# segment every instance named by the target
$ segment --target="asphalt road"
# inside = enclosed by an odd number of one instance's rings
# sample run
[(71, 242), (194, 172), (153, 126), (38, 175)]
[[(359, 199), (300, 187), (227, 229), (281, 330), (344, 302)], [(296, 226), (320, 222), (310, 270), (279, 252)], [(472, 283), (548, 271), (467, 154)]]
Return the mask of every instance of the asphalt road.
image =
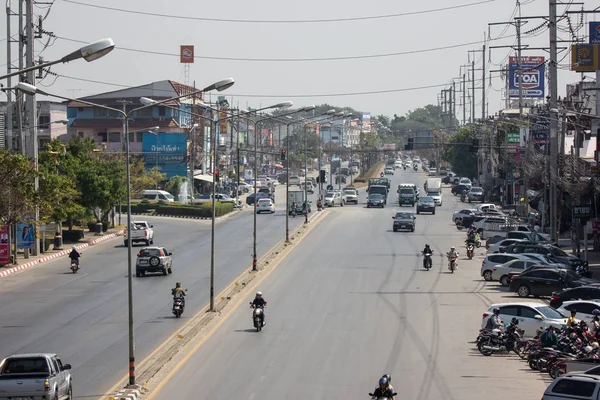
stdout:
[[(443, 205), (434, 215), (418, 215), (416, 232), (392, 232), (392, 215), (400, 207), (391, 205), (383, 209), (366, 209), (365, 194), (361, 191), (361, 204), (332, 210), (265, 281), (260, 288), (269, 304), (266, 314), (267, 324), (262, 332), (256, 333), (252, 327), (251, 310), (243, 306), (234, 311), (218, 330), (155, 394), (150, 400), (167, 400), (175, 398), (213, 399), (347, 399), (367, 398), (382, 374), (389, 372), (400, 399), (469, 399), (504, 400), (508, 397), (526, 400), (540, 398), (546, 385), (540, 375), (533, 373), (516, 357), (484, 357), (472, 346), (481, 323), (481, 314), (494, 302), (518, 300), (492, 286), (486, 286), (478, 275), (483, 252), (478, 249), (476, 259), (469, 261), (464, 255), (464, 233), (459, 233), (451, 222), (451, 212), (462, 207), (445, 187)], [(395, 172), (389, 200), (396, 199), (394, 187), (403, 182), (413, 183), (423, 187), (425, 173), (410, 171)], [(449, 274), (446, 259), (442, 256), (452, 245), (458, 246), (460, 253), (458, 272)], [(433, 270), (423, 271), (420, 251), (428, 242), (436, 253)]]
[[(75, 276), (71, 272), (66, 258), (43, 264), (20, 273), (0, 279), (0, 357), (27, 352), (56, 352), (65, 362), (73, 365), (75, 398), (98, 398), (127, 373), (128, 354), (127, 323), (127, 251), (121, 239), (114, 239), (83, 250), (82, 268)], [(163, 246), (173, 253), (173, 274), (167, 277), (160, 275), (148, 275), (133, 280), (136, 357), (138, 362), (144, 358), (189, 318), (209, 302), (210, 244), (210, 221), (143, 217), (137, 220), (147, 220), (154, 224), (156, 245)], [(252, 208), (247, 208), (238, 215), (216, 223), (216, 262), (215, 289), (216, 294), (251, 264), (253, 217)], [(280, 188), (276, 214), (258, 214), (258, 257), (285, 237), (284, 191)], [(184, 315), (178, 321), (171, 313), (170, 288), (174, 287), (176, 281), (181, 281), (189, 291)], [(290, 218), (290, 230), (300, 224), (304, 218)], [(137, 249), (133, 253), (134, 268)]]

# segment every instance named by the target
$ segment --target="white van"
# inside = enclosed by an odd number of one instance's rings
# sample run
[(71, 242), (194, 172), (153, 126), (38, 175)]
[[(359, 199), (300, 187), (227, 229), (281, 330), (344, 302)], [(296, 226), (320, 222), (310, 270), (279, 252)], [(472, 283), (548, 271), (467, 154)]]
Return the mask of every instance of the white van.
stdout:
[(162, 200), (171, 203), (171, 202), (175, 202), (175, 197), (168, 192), (163, 190), (144, 190), (143, 194), (143, 198), (147, 200)]

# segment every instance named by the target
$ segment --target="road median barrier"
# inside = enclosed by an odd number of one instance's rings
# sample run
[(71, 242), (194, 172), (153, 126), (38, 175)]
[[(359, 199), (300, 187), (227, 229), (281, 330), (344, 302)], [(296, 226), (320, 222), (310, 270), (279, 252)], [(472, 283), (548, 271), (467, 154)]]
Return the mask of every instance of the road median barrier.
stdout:
[(368, 186), (368, 180), (371, 178), (378, 178), (383, 171), (384, 167), (384, 162), (377, 162), (374, 166), (370, 168), (364, 176), (362, 174), (353, 180), (353, 183), (356, 188), (362, 188)]
[[(173, 334), (140, 363), (136, 371), (136, 380), (141, 389), (142, 396), (149, 396), (163, 382), (168, 381), (170, 374), (182, 364), (182, 360), (187, 356), (191, 356), (217, 329), (226, 319), (241, 303), (249, 290), (256, 286), (263, 280), (281, 263), (300, 241), (320, 221), (329, 214), (328, 210), (310, 213), (308, 224), (304, 223), (290, 234), (290, 242), (281, 241), (274, 246), (257, 261), (257, 271), (252, 271), (251, 260), (249, 267), (219, 293), (215, 297), (215, 312), (210, 312), (208, 305), (195, 315), (181, 328)], [(126, 381), (125, 377), (111, 392), (117, 391)], [(105, 395), (103, 399), (109, 400), (111, 395)]]

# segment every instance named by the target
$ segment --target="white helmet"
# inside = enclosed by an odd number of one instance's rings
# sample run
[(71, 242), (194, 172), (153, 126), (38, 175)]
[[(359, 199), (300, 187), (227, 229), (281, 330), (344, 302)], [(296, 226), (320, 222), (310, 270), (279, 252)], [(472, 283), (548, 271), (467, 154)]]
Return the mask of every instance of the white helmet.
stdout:
[(451, 249), (449, 250), (455, 250), (455, 246), (451, 246)]
[(72, 250), (76, 250), (76, 246), (74, 244), (72, 247)]
[(260, 291), (256, 293), (256, 297), (259, 298), (263, 297), (262, 296), (262, 294)]
[(591, 345), (594, 350), (599, 348), (600, 346), (598, 343), (599, 342), (592, 342)]

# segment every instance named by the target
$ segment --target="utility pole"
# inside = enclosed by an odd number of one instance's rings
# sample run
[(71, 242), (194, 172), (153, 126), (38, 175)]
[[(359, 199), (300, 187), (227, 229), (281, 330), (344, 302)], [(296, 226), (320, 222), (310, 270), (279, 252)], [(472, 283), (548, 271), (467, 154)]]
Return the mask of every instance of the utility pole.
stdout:
[[(127, 121), (124, 117), (123, 120), (122, 125), (121, 146), (122, 150), (125, 151), (125, 147), (126, 143), (125, 141), (129, 141), (129, 137), (125, 137), (127, 130)], [(123, 112), (126, 114), (127, 112), (127, 104), (131, 104), (133, 102), (126, 100), (122, 99), (124, 100), (117, 100), (117, 103), (121, 103)], [(158, 152), (156, 156), (157, 158), (157, 164), (158, 162)], [(129, 160), (127, 160), (127, 163), (129, 163)]]
[(486, 91), (485, 81), (486, 69), (486, 55), (485, 57), (486, 50), (486, 46), (484, 41), (484, 44), (482, 48), (482, 124), (485, 119), (486, 115), (485, 90)]
[(466, 75), (464, 72), (462, 75), (462, 82), (463, 102), (463, 112), (462, 125), (464, 126), (466, 123)]
[(558, 141), (557, 133), (558, 127), (557, 80), (557, 7), (556, 0), (549, 0), (549, 35), (550, 49), (549, 74), (550, 96), (549, 102), (550, 152), (550, 159), (551, 163), (550, 174), (550, 222), (551, 220), (550, 231), (553, 242), (558, 240), (557, 223), (557, 218), (558, 214), (557, 209), (558, 205), (556, 179), (555, 174), (557, 173)]
[(471, 102), (472, 110), (471, 109), (472, 116), (472, 120), (473, 128), (474, 130), (475, 122), (475, 94), (475, 61), (473, 60), (471, 65), (472, 71), (471, 69), (472, 75), (472, 98)]
[(453, 79), (452, 86), (452, 102), (451, 121), (451, 127), (454, 128), (454, 122), (456, 119), (456, 85), (454, 80)]

